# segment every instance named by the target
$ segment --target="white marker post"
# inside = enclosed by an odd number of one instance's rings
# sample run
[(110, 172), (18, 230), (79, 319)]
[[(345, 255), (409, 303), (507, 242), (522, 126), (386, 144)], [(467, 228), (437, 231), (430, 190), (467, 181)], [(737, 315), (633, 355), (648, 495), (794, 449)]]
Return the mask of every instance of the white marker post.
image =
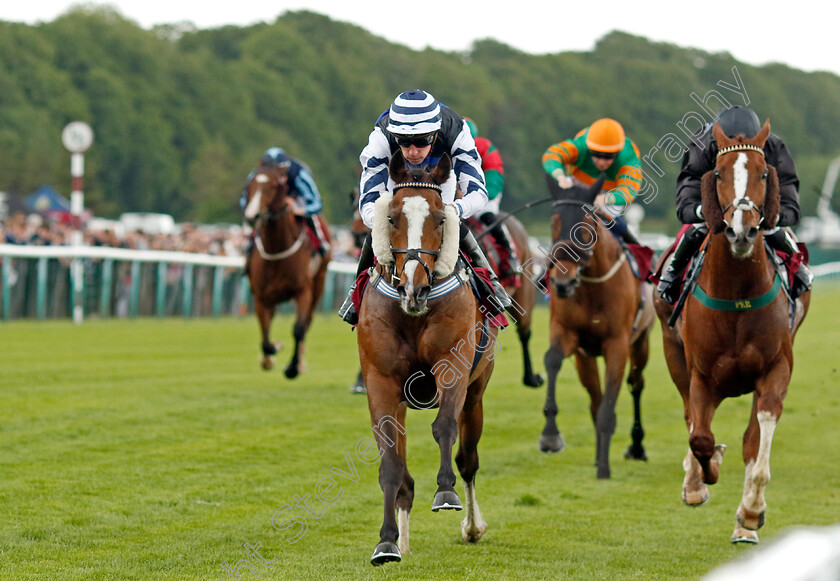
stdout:
[[(92, 129), (87, 123), (77, 121), (67, 124), (62, 133), (62, 142), (66, 149), (71, 152), (71, 176), (72, 180), (71, 205), (71, 213), (74, 222), (71, 242), (72, 246), (83, 246), (83, 237), (81, 219), (84, 207), (83, 187), (84, 161), (83, 153), (92, 145), (94, 135)], [(83, 319), (83, 264), (80, 258), (75, 258), (72, 263), (71, 268), (73, 284), (73, 319), (76, 324), (80, 324)]]

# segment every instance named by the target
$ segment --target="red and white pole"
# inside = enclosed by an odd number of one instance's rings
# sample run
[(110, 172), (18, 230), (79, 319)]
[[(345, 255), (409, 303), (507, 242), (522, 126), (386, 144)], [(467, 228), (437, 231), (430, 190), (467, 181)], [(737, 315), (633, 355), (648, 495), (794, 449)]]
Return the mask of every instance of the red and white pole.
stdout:
[[(71, 246), (78, 247), (83, 246), (82, 216), (84, 209), (83, 180), (84, 170), (84, 153), (93, 143), (93, 132), (89, 125), (83, 122), (72, 122), (65, 127), (62, 133), (62, 141), (64, 145), (71, 153), (71, 211), (73, 231), (71, 237)], [(80, 324), (83, 320), (84, 315), (83, 302), (84, 278), (83, 263), (80, 258), (75, 258), (71, 265), (71, 269), (73, 284), (73, 319), (76, 324)]]

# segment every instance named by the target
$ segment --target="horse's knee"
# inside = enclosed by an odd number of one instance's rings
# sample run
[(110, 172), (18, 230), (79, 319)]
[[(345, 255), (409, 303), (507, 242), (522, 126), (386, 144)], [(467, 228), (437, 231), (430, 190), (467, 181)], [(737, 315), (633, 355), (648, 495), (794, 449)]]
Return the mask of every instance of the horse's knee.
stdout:
[(689, 439), (689, 444), (692, 451), (696, 458), (702, 463), (704, 459), (709, 460), (715, 452), (714, 440), (712, 437), (706, 434), (692, 434)]
[(552, 345), (546, 352), (544, 358), (544, 364), (547, 371), (559, 371), (562, 366), (562, 364), (564, 357), (563, 351), (561, 347)]
[(442, 438), (450, 436), (454, 442), (454, 436), (457, 432), (457, 422), (454, 418), (445, 416), (438, 414), (438, 415), (432, 425), (433, 438), (440, 443)]

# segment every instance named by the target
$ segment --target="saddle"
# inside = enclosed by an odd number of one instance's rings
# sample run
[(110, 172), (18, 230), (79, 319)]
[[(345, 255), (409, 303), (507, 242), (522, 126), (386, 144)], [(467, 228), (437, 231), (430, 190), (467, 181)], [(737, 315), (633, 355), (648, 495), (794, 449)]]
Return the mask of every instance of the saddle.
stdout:
[[(489, 272), (485, 269), (480, 267), (465, 268), (467, 259), (462, 255), (459, 260), (454, 276), (435, 286), (429, 300), (435, 300), (436, 289), (438, 298), (460, 286), (463, 282), (468, 281), (473, 292), (479, 302), (482, 313), (491, 312), (490, 297), (481, 292), (480, 288), (491, 288)], [(375, 272), (375, 267), (360, 273), (356, 280), (351, 297), (357, 313), (360, 312), (361, 303), (367, 289), (372, 281), (375, 288), (384, 295), (394, 299), (398, 296), (397, 291)], [(505, 327), (510, 324), (504, 313), (491, 318), (485, 317), (490, 327)], [(475, 280), (475, 276), (481, 277), (482, 281)]]
[[(520, 274), (513, 271), (511, 267), (511, 251), (507, 246), (499, 241), (493, 231), (489, 231), (486, 235), (483, 235), (483, 239), (478, 241), (488, 260), (498, 275), (500, 283), (506, 288), (518, 288), (522, 285)], [(482, 234), (487, 226), (474, 218), (468, 218), (466, 221), (468, 226), (474, 235)]]

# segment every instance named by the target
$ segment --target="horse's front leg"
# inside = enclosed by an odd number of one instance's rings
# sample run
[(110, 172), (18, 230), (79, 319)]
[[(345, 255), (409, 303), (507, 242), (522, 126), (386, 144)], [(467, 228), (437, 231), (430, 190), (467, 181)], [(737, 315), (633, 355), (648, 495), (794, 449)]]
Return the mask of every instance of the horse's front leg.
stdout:
[(745, 465), (745, 479), (743, 495), (736, 514), (737, 523), (731, 539), (732, 542), (758, 542), (757, 529), (764, 525), (766, 505), (764, 493), (766, 486), (770, 479), (770, 458), (773, 435), (782, 412), (784, 399), (790, 378), (790, 367), (784, 359), (768, 376), (759, 380), (754, 393), (751, 417), (743, 441), (743, 457)]
[[(433, 500), (432, 511), (445, 510), (461, 510), (463, 507), (454, 487), (456, 479), (452, 464), (452, 452), (458, 433), (458, 418), (462, 412), (466, 395), (469, 369), (464, 369), (461, 360), (454, 357), (442, 359), (433, 367), (439, 399), (439, 411), (432, 425), (433, 435), (440, 449), (440, 466), (437, 478), (438, 488)], [(472, 355), (465, 350), (461, 352), (467, 361), (472, 361)]]
[(304, 337), (311, 323), (313, 312), (313, 307), (312, 302), (313, 297), (311, 284), (308, 284), (295, 299), (296, 305), (296, 320), (293, 329), (293, 335), (295, 343), (291, 359), (284, 371), (286, 377), (292, 379), (297, 377), (301, 370), (304, 347)]
[(716, 409), (720, 403), (720, 398), (712, 393), (707, 380), (694, 370), (691, 375), (688, 403), (689, 446), (702, 471), (704, 484), (715, 484), (719, 477), (719, 466), (722, 459), (722, 452), (721, 447), (715, 445), (715, 439), (711, 429), (711, 425)]
[(610, 471), (609, 456), (611, 440), (615, 430), (616, 424), (615, 408), (622, 383), (629, 353), (629, 339), (625, 336), (621, 335), (604, 342), (603, 349), (605, 364), (604, 393), (595, 418), (596, 438), (596, 455), (597, 477), (602, 480), (610, 477)]
[(563, 438), (556, 424), (556, 416), (558, 412), (556, 400), (556, 385), (557, 377), (561, 369), (565, 354), (560, 338), (552, 333), (552, 341), (544, 357), (544, 362), (548, 378), (545, 404), (543, 410), (546, 420), (545, 425), (539, 440), (539, 447), (542, 452), (549, 453), (561, 452), (565, 446)]
[(261, 365), (264, 370), (269, 370), (274, 367), (275, 357), (278, 350), (277, 346), (270, 341), (270, 331), (271, 323), (275, 310), (274, 305), (268, 305), (263, 302), (255, 295), (254, 299), (255, 311), (261, 329), (262, 339), (261, 348), (262, 352)]
[(390, 378), (373, 371), (366, 373), (366, 384), (374, 386), (374, 395), (369, 399), (370, 416), (375, 437), (381, 454), (379, 474), (379, 482), (384, 498), (384, 508), (383, 521), (380, 531), (380, 541), (377, 545), (371, 558), (372, 565), (380, 565), (388, 562), (401, 560), (401, 553), (397, 543), (400, 532), (396, 516), (398, 498), (405, 483), (406, 468), (404, 454), (405, 450), (404, 441), (406, 429), (404, 423), (405, 413), (400, 408), (399, 396), (400, 386)]

